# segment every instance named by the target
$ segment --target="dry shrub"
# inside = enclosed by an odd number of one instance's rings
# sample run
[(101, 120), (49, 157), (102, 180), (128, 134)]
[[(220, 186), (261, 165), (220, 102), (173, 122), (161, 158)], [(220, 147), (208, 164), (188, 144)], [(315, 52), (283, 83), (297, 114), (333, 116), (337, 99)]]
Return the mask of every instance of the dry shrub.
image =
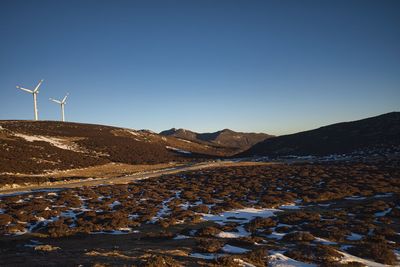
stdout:
[(255, 232), (258, 229), (270, 228), (275, 226), (277, 225), (276, 221), (271, 218), (265, 218), (257, 217), (252, 220), (247, 224), (246, 225), (246, 229), (251, 232)]
[(15, 219), (11, 216), (6, 214), (0, 214), (0, 226), (4, 226), (13, 222), (14, 220)]
[(180, 264), (172, 258), (168, 256), (155, 255), (150, 257), (141, 263), (139, 266), (148, 267), (174, 267), (183, 266)]
[(280, 222), (287, 224), (300, 224), (304, 222), (311, 222), (318, 221), (320, 220), (320, 216), (318, 213), (314, 212), (294, 211), (296, 212), (292, 212), (286, 213), (284, 214), (279, 217)]
[(221, 249), (224, 245), (225, 244), (221, 241), (214, 239), (196, 239), (197, 247), (200, 251), (208, 253), (214, 253)]
[(204, 237), (212, 237), (216, 235), (221, 232), (221, 230), (215, 227), (211, 226), (207, 226), (202, 228), (197, 231), (197, 236)]
[(50, 222), (47, 227), (47, 231), (50, 236), (53, 237), (61, 237), (70, 235), (74, 233), (74, 230), (70, 228), (68, 228), (70, 227), (63, 222), (65, 221), (61, 219), (54, 222)]
[(290, 241), (299, 242), (309, 242), (314, 240), (315, 238), (313, 235), (308, 232), (303, 232), (299, 231), (301, 232), (295, 232), (286, 234), (283, 238), (284, 241), (292, 242)]
[(216, 266), (229, 267), (241, 267), (243, 266), (238, 259), (238, 257), (236, 256), (225, 256), (221, 257), (217, 257), (215, 260)]
[(355, 247), (348, 248), (349, 253), (351, 253), (360, 257), (373, 259), (375, 261), (385, 264), (393, 265), (397, 263), (397, 259), (395, 254), (385, 241), (384, 237), (374, 236), (365, 242)]
[(258, 249), (253, 250), (243, 255), (245, 256), (243, 257), (245, 261), (253, 264), (256, 266), (260, 267), (264, 267), (268, 265), (268, 252), (266, 249), (262, 248), (258, 248)]
[(333, 248), (329, 246), (325, 245), (318, 245), (316, 246), (306, 245), (302, 244), (304, 245), (299, 245), (295, 248), (285, 253), (285, 255), (296, 260), (311, 263), (315, 262), (320, 263), (336, 262), (344, 256), (338, 252)]
[(193, 207), (191, 207), (191, 210), (195, 211), (193, 212), (202, 213), (208, 213), (209, 211), (209, 209), (207, 205), (201, 204)]
[(169, 231), (161, 231), (159, 232), (149, 232), (144, 234), (145, 239), (146, 238), (155, 239), (170, 239), (174, 237), (175, 235), (175, 234)]

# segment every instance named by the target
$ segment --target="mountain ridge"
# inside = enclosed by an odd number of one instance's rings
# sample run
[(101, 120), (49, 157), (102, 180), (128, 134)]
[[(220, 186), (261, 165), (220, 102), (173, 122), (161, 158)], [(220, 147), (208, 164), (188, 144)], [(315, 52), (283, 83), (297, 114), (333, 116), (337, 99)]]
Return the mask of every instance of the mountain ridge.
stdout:
[(245, 151), (238, 154), (237, 156), (273, 156), (296, 155), (302, 156), (307, 155), (322, 155), (348, 153), (360, 149), (385, 148), (389, 148), (395, 146), (400, 146), (400, 112), (391, 112), (376, 116), (353, 121), (342, 122), (324, 126), (315, 129), (287, 135), (280, 136), (262, 141)]
[(188, 141), (206, 144), (227, 147), (235, 148), (239, 150), (245, 150), (253, 145), (266, 139), (274, 137), (274, 136), (264, 133), (238, 132), (226, 128), (222, 130), (214, 132), (206, 133), (199, 133), (189, 130), (181, 128), (173, 128), (161, 132), (158, 134), (165, 136), (171, 136)]

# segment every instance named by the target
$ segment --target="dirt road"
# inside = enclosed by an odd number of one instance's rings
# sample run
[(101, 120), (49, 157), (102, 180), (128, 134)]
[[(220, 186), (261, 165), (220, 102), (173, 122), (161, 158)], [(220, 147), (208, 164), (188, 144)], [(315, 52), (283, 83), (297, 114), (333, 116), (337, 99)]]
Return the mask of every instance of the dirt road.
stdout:
[(73, 188), (85, 186), (91, 186), (113, 184), (125, 184), (131, 182), (135, 180), (144, 179), (165, 175), (178, 173), (188, 171), (198, 170), (206, 168), (226, 167), (233, 166), (260, 165), (270, 164), (272, 163), (252, 162), (219, 161), (213, 161), (211, 162), (193, 163), (176, 167), (156, 170), (134, 174), (126, 176), (119, 177), (103, 178), (93, 179), (89, 179), (60, 182), (48, 183), (41, 185), (23, 186), (16, 188), (0, 189), (0, 197), (7, 195), (21, 193), (27, 193), (35, 191), (54, 190), (66, 188)]

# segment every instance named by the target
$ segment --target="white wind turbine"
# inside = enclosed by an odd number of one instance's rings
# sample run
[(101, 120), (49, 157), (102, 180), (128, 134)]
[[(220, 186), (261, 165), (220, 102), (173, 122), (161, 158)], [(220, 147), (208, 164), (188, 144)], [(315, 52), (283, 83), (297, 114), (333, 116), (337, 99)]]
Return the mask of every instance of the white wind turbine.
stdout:
[(37, 101), (37, 95), (39, 92), (39, 88), (44, 80), (42, 78), (37, 85), (34, 90), (31, 90), (18, 86), (15, 87), (17, 88), (30, 93), (33, 95), (34, 107), (34, 118), (37, 122), (38, 118), (38, 114)]
[(48, 99), (56, 103), (60, 104), (61, 108), (62, 119), (63, 123), (65, 121), (64, 108), (65, 103), (66, 105), (66, 100), (69, 94), (68, 92), (62, 100), (57, 100), (52, 98)]

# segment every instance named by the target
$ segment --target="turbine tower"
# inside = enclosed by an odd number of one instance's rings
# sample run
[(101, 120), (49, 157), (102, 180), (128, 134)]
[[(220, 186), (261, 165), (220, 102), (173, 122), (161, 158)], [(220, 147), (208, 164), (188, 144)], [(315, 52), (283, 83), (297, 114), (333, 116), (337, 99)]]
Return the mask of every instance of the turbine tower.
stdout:
[(62, 100), (57, 100), (52, 98), (48, 99), (56, 103), (60, 104), (61, 108), (62, 121), (64, 122), (65, 121), (64, 106), (66, 104), (66, 100), (69, 94), (68, 92)]
[(17, 88), (32, 94), (33, 95), (34, 107), (34, 118), (37, 122), (38, 118), (37, 100), (37, 95), (39, 92), (39, 88), (44, 80), (42, 78), (37, 85), (34, 90), (31, 90), (18, 86), (15, 87)]

